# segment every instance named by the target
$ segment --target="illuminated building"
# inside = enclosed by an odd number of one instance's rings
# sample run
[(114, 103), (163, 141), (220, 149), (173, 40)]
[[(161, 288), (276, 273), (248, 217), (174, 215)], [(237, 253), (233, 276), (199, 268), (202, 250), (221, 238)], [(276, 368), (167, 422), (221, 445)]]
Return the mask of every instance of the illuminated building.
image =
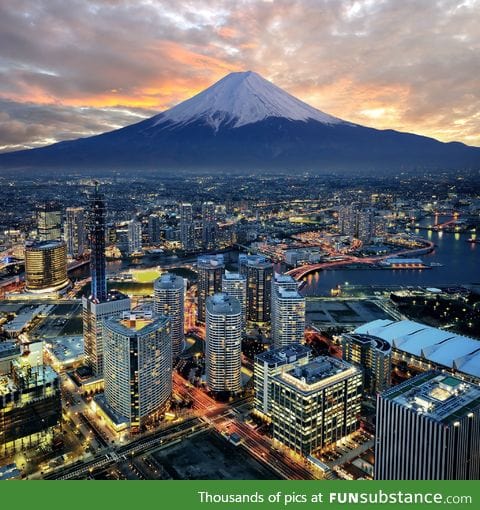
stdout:
[(121, 319), (115, 318), (106, 319), (103, 323), (105, 402), (115, 415), (127, 421), (131, 428), (141, 428), (151, 419), (163, 410), (172, 393), (172, 349), (170, 321), (167, 317), (152, 317), (152, 314), (145, 313), (125, 312)]
[(120, 317), (124, 311), (130, 310), (130, 298), (118, 292), (107, 293), (105, 247), (105, 198), (96, 185), (95, 189), (89, 198), (90, 207), (89, 214), (89, 235), (91, 252), (90, 259), (91, 285), (91, 292), (90, 296), (82, 298), (83, 314), (83, 329), (85, 356), (85, 361), (95, 376), (103, 376), (103, 354), (102, 323), (104, 319), (111, 317)]
[(195, 228), (193, 218), (193, 209), (192, 204), (188, 203), (182, 203), (180, 206), (180, 240), (183, 250), (187, 251), (187, 252), (195, 250)]
[(154, 283), (154, 308), (155, 314), (168, 317), (170, 318), (171, 324), (172, 351), (174, 359), (182, 352), (184, 345), (184, 311), (185, 289), (185, 282), (182, 277), (169, 273), (165, 273), (158, 278)]
[(61, 401), (60, 381), (57, 374), (51, 367), (44, 365), (32, 366), (20, 357), (12, 362), (10, 374), (0, 376), (0, 453), (6, 455), (35, 445), (44, 438), (56, 426), (60, 424), (62, 410)]
[(391, 361), (392, 352), (390, 343), (378, 337), (362, 334), (342, 334), (342, 356), (345, 361), (361, 367), (364, 373), (364, 387), (366, 392), (373, 394), (386, 390), (390, 386), (391, 372), (392, 368)]
[(272, 279), (271, 312), (271, 327), (273, 344), (276, 349), (294, 343), (303, 343), (304, 339), (305, 323), (305, 298), (298, 291), (298, 284), (290, 275), (283, 275), (276, 273)]
[(373, 212), (371, 209), (363, 209), (357, 204), (351, 204), (346, 206), (341, 207), (339, 211), (338, 220), (339, 229), (342, 234), (357, 238), (366, 243), (370, 242), (375, 233), (375, 220)]
[(223, 392), (238, 393), (241, 389), (241, 307), (237, 299), (222, 293), (207, 297), (206, 303), (206, 339), (205, 356), (207, 385), (212, 392)]
[(155, 214), (151, 214), (148, 218), (148, 234), (149, 242), (153, 244), (159, 243), (161, 239), (161, 224), (159, 216)]
[(311, 360), (311, 349), (305, 345), (297, 344), (293, 344), (277, 349), (272, 349), (256, 356), (254, 363), (254, 409), (256, 414), (267, 420), (271, 418), (272, 390), (272, 378), (284, 371), (289, 371), (294, 368), (306, 365)]
[(239, 257), (239, 265), (240, 273), (245, 275), (247, 280), (247, 321), (255, 323), (266, 323), (270, 321), (271, 303), (271, 282), (273, 275), (273, 264), (265, 259), (265, 257), (256, 255), (245, 255), (241, 254)]
[(224, 260), (223, 255), (204, 255), (197, 258), (197, 270), (198, 274), (197, 287), (197, 318), (199, 322), (205, 322), (205, 309), (207, 297), (220, 292), (222, 288), (222, 279), (224, 268)]
[(28, 241), (25, 247), (25, 261), (26, 291), (34, 293), (42, 293), (57, 292), (65, 289), (70, 283), (67, 276), (67, 252), (65, 243), (62, 241)]
[(137, 254), (142, 252), (142, 227), (141, 223), (134, 220), (131, 220), (128, 224), (128, 254), (130, 255)]
[(217, 228), (215, 210), (215, 204), (212, 202), (204, 202), (202, 205), (202, 242), (204, 249), (209, 250), (215, 249), (216, 243), (216, 232)]
[(222, 292), (237, 299), (240, 304), (241, 310), (241, 320), (242, 334), (245, 330), (246, 322), (246, 278), (242, 274), (225, 271), (222, 278)]
[(39, 241), (55, 241), (61, 239), (61, 230), (62, 214), (59, 205), (53, 202), (41, 204), (37, 210), (37, 236)]
[(80, 207), (76, 207), (74, 208), (67, 208), (66, 211), (65, 238), (67, 246), (67, 253), (70, 258), (77, 258), (83, 255), (85, 248), (86, 234), (84, 209)]
[(331, 445), (357, 430), (363, 389), (362, 380), (362, 373), (360, 369), (335, 358), (320, 356), (307, 364), (279, 374), (272, 378), (272, 394), (271, 415), (273, 426), (273, 438), (300, 454), (306, 456), (316, 450)]
[(375, 478), (379, 480), (480, 480), (480, 387), (466, 382), (447, 374), (431, 371), (412, 378), (396, 386), (377, 396), (375, 467)]

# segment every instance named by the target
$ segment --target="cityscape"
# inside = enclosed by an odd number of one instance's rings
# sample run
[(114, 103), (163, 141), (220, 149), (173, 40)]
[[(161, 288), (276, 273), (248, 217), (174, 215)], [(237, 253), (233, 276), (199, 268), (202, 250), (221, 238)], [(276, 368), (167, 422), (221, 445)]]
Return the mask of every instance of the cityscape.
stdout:
[[(470, 484), (411, 483), (405, 481), (480, 480), (480, 15), (480, 0), (309, 0), (84, 1), (18, 0), (0, 5), (0, 480), (161, 481), (161, 504), (193, 507), (197, 504), (330, 504), (332, 510), (346, 504), (442, 504), (471, 505)], [(101, 483), (87, 497), (114, 507), (139, 504), (135, 490), (104, 490)], [(32, 492), (33, 503), (53, 504), (51, 496)], [(72, 494), (55, 499), (74, 508)], [(148, 501), (148, 484), (141, 484), (142, 500)]]
[(1, 305), (0, 451), (2, 479), (478, 479), (480, 472), (479, 435), (480, 401), (480, 283), (477, 233), (480, 226), (480, 175), (434, 175), (344, 179), (338, 176), (194, 176), (130, 178), (43, 177), (26, 181), (3, 176)]

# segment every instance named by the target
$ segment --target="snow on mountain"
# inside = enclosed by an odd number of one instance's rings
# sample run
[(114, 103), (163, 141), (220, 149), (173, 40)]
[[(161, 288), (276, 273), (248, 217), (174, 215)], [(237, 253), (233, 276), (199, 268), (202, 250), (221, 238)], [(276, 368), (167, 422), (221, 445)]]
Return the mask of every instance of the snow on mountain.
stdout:
[(209, 125), (217, 131), (221, 125), (227, 124), (231, 127), (238, 127), (261, 121), (270, 117), (275, 117), (298, 121), (316, 120), (324, 124), (349, 124), (312, 107), (281, 89), (253, 71), (231, 73), (219, 81), (195, 96), (152, 118), (152, 127), (168, 122), (178, 126), (187, 125), (193, 122), (202, 121)]

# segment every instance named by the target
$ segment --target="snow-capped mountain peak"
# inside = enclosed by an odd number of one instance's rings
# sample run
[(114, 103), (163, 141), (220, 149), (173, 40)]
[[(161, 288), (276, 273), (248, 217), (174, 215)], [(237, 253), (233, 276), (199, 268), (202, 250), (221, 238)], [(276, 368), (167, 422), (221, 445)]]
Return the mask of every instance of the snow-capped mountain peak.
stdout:
[(281, 89), (253, 71), (231, 73), (197, 95), (156, 116), (152, 119), (154, 127), (167, 122), (171, 125), (184, 125), (200, 121), (206, 123), (216, 130), (223, 124), (233, 127), (238, 127), (261, 121), (271, 117), (284, 118), (296, 121), (302, 121), (315, 120), (325, 124), (332, 124), (345, 123), (340, 119), (329, 115), (312, 107)]

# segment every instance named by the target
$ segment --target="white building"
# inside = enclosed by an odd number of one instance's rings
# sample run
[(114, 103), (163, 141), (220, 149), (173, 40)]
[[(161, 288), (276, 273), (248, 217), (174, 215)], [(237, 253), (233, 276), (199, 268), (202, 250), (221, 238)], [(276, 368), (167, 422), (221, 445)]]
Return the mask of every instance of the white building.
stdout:
[(220, 293), (208, 297), (206, 303), (206, 370), (207, 384), (211, 391), (237, 393), (241, 390), (241, 307), (237, 299), (226, 294)]
[(222, 281), (222, 292), (236, 298), (240, 304), (241, 310), (241, 320), (242, 334), (245, 330), (246, 322), (246, 276), (237, 273), (226, 271), (223, 276)]
[(131, 220), (128, 224), (128, 252), (130, 255), (133, 254), (141, 253), (142, 249), (142, 227), (141, 223), (134, 220)]

